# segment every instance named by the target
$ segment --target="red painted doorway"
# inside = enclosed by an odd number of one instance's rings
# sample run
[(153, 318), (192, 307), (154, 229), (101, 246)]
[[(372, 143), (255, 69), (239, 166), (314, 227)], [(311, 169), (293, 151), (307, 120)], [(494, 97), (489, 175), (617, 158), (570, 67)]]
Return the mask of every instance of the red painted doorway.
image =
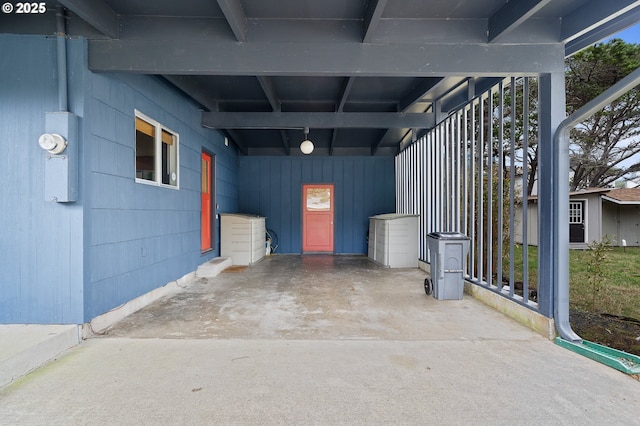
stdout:
[(212, 157), (208, 154), (202, 151), (201, 158), (201, 249), (203, 252), (211, 249), (212, 247), (211, 229), (212, 217), (212, 196)]
[(303, 252), (325, 253), (334, 251), (334, 228), (333, 224), (334, 210), (334, 185), (330, 184), (307, 184), (303, 186), (302, 208), (303, 212)]

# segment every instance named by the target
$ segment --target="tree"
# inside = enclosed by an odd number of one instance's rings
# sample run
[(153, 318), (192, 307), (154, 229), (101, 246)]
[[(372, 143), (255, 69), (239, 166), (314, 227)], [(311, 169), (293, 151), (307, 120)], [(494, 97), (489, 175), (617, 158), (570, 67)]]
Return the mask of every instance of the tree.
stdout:
[[(640, 162), (634, 158), (640, 151), (640, 89), (635, 88), (583, 122), (572, 131), (571, 161), (570, 166), (573, 173), (570, 187), (573, 191), (590, 187), (608, 187), (616, 180), (631, 172), (640, 171)], [(640, 45), (626, 43), (619, 39), (613, 39), (607, 43), (597, 44), (574, 55), (566, 60), (567, 113), (572, 113), (640, 66)]]
[[(532, 195), (536, 182), (539, 162), (538, 155), (538, 108), (539, 104), (538, 93), (539, 89), (538, 79), (534, 77), (528, 77), (525, 82), (525, 78), (516, 78), (512, 87), (508, 86), (504, 93), (503, 103), (499, 103), (499, 97), (496, 92), (493, 97), (494, 108), (491, 112), (492, 119), (491, 123), (493, 135), (492, 145), (493, 155), (496, 159), (501, 151), (504, 178), (509, 178), (511, 166), (524, 169), (526, 163), (526, 184), (523, 188), (523, 192), (527, 195)], [(499, 135), (500, 110), (502, 110), (505, 124), (503, 130), (501, 150), (498, 143)], [(514, 143), (514, 151), (512, 156), (510, 147), (512, 135)], [(527, 120), (525, 120), (525, 99), (527, 104)], [(525, 143), (525, 131), (526, 133), (526, 146)], [(512, 112), (512, 104), (515, 108)]]
[[(515, 147), (515, 153), (514, 158), (510, 158), (509, 163), (526, 165), (527, 171), (525, 178), (526, 184), (523, 188), (525, 196), (532, 195), (536, 182), (539, 162), (538, 151), (538, 108), (539, 100), (538, 96), (539, 88), (537, 78), (531, 77), (527, 79), (516, 79), (514, 87), (510, 87), (505, 96), (505, 102), (508, 106), (505, 116), (509, 124), (504, 130), (505, 144), (504, 149), (507, 154), (512, 131), (514, 133)], [(513, 96), (515, 100), (515, 111), (509, 111)], [(525, 115), (525, 102), (528, 111)], [(509, 170), (505, 169), (505, 177)], [(526, 150), (525, 147), (525, 132), (526, 134)], [(507, 164), (506, 158), (503, 164)]]

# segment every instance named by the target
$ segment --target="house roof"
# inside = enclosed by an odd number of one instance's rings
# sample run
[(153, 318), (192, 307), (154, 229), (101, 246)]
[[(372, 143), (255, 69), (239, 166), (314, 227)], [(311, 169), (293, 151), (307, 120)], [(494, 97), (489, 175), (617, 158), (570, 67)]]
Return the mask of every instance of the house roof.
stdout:
[(608, 191), (607, 193), (603, 195), (603, 199), (618, 204), (640, 204), (640, 188), (622, 188)]
[(588, 189), (572, 192), (570, 193), (570, 197), (592, 194), (600, 194), (603, 199), (618, 204), (640, 204), (640, 188), (621, 188), (617, 189), (605, 188), (588, 188)]
[(0, 13), (0, 33), (59, 34), (61, 23), (67, 35), (88, 37), (88, 68), (94, 72), (142, 73), (160, 76), (202, 105), (202, 126), (222, 129), (244, 155), (298, 155), (306, 126), (316, 147), (315, 155), (393, 155), (456, 108), (508, 76), (522, 76), (564, 71), (564, 57), (640, 21), (640, 1), (560, 0), (186, 0), (131, 1), (127, 0), (59, 0), (46, 2), (46, 13), (34, 16)]
[[(618, 204), (640, 204), (640, 188), (622, 188), (618, 189), (604, 188), (589, 188), (583, 190), (570, 192), (570, 197), (579, 197), (583, 195), (600, 194), (603, 200)], [(537, 201), (537, 196), (530, 196), (527, 200), (535, 202)]]
[(606, 193), (611, 191), (611, 188), (588, 188), (582, 190), (570, 192), (569, 194), (571, 198), (571, 196), (575, 196), (591, 194)]

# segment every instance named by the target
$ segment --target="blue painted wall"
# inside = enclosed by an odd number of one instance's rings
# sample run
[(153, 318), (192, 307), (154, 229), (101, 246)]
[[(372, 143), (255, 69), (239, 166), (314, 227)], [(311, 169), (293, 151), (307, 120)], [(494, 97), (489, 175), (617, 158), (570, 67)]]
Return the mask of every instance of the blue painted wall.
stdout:
[[(218, 248), (204, 255), (200, 252), (200, 224), (201, 154), (203, 147), (215, 155), (217, 200), (221, 211), (235, 211), (238, 206), (238, 166), (236, 150), (225, 146), (222, 133), (203, 128), (200, 124), (201, 113), (196, 105), (161, 78), (137, 75), (94, 74), (87, 72), (85, 146), (86, 177), (90, 190), (86, 193), (87, 215), (87, 249), (85, 299), (85, 321), (125, 302), (193, 271), (203, 262), (219, 255)], [(179, 190), (136, 183), (134, 178), (135, 166), (135, 123), (134, 108), (179, 134)]]
[[(72, 203), (55, 203), (44, 199), (44, 154), (36, 141), (45, 129), (45, 113), (57, 110), (56, 55), (55, 40), (47, 37), (0, 35), (0, 140), (4, 154), (0, 161), (6, 179), (0, 187), (0, 223), (4, 224), (0, 236), (0, 323), (81, 323), (194, 270), (199, 264), (219, 255), (218, 248), (203, 255), (200, 251), (200, 154), (203, 148), (215, 155), (218, 211), (238, 211), (238, 158), (234, 148), (225, 146), (221, 133), (201, 127), (199, 107), (161, 78), (137, 75), (93, 74), (87, 69), (86, 41), (82, 39), (68, 40), (69, 88), (69, 110), (79, 117), (79, 201)], [(177, 132), (180, 137), (180, 189), (176, 190), (135, 183), (134, 133), (134, 108)]]
[(395, 181), (393, 157), (240, 157), (240, 187), (239, 212), (265, 216), (267, 228), (272, 229), (279, 236), (279, 246), (276, 253), (301, 253), (302, 242), (301, 229), (301, 207), (302, 185), (309, 183), (331, 183), (335, 185), (335, 209), (334, 232), (335, 252), (341, 254), (365, 254), (367, 250), (366, 240), (369, 216), (377, 214), (393, 212), (395, 208)]
[(83, 280), (82, 235), (83, 219), (82, 202), (65, 205), (45, 200), (44, 192), (46, 155), (37, 142), (40, 135), (45, 132), (45, 112), (58, 110), (55, 39), (43, 37), (0, 35), (0, 144), (2, 151), (0, 162), (3, 178), (0, 188), (0, 310), (0, 323), (77, 323), (82, 321)]

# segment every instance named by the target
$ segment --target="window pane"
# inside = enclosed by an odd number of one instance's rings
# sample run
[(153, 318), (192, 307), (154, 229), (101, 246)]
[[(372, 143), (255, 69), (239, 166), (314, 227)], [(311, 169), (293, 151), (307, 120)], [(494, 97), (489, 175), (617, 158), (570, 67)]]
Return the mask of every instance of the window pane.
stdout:
[(328, 188), (308, 188), (306, 196), (306, 205), (308, 211), (330, 211), (331, 209), (330, 200), (331, 202), (330, 189)]
[(136, 134), (135, 138), (136, 146), (136, 179), (143, 179), (157, 184), (170, 186), (175, 188), (179, 187), (179, 174), (178, 153), (179, 135), (173, 132), (154, 120), (143, 115), (136, 110), (135, 117)]
[(209, 189), (208, 188), (209, 184), (209, 180), (208, 178), (209, 174), (208, 167), (208, 162), (202, 158), (201, 163), (201, 192), (204, 193), (209, 193)]
[(570, 202), (569, 207), (569, 224), (579, 224), (583, 222), (583, 202)]
[(154, 141), (155, 127), (151, 124), (139, 118), (136, 118), (136, 178), (154, 181), (155, 179), (155, 146)]
[(177, 149), (176, 136), (169, 132), (163, 129), (161, 132), (162, 146), (162, 183), (168, 185), (177, 186)]

